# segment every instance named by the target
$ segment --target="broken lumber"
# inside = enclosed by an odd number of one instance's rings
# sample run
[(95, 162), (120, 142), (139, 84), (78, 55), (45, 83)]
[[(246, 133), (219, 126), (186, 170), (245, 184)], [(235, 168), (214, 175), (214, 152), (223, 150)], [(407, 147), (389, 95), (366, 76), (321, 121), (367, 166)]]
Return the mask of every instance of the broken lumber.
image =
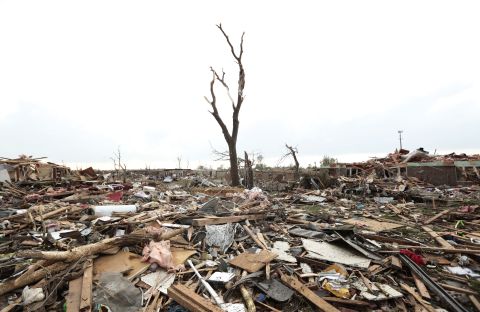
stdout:
[(438, 213), (432, 217), (426, 220), (426, 221), (422, 224), (427, 225), (434, 221), (442, 216), (443, 216), (451, 212), (452, 209), (447, 209)]
[(222, 309), (212, 303), (199, 295), (192, 290), (185, 286), (180, 284), (174, 284), (168, 288), (168, 296), (174, 300), (179, 304), (184, 307), (192, 311), (205, 312), (222, 312)]
[(370, 305), (368, 302), (359, 300), (347, 299), (340, 298), (336, 297), (321, 297), (326, 301), (332, 303), (337, 303), (350, 306), (366, 307), (370, 307)]
[(213, 225), (230, 223), (234, 223), (246, 220), (255, 220), (262, 219), (266, 217), (265, 214), (253, 214), (251, 215), (232, 216), (224, 217), (217, 217), (203, 218), (193, 219), (192, 221), (192, 225), (195, 226)]
[[(398, 249), (409, 249), (427, 251), (434, 251), (448, 253), (452, 253), (471, 254), (480, 254), (480, 249), (464, 249), (448, 248), (436, 247), (422, 246), (404, 245), (400, 245), (395, 247)], [(397, 250), (395, 251), (377, 251), (380, 253), (398, 253), (401, 251)]]
[(479, 310), (480, 312), (480, 303), (477, 298), (473, 295), (470, 295), (468, 296), (470, 300), (478, 312)]
[(444, 239), (437, 233), (433, 230), (427, 226), (422, 226), (422, 229), (426, 232), (433, 238), (434, 238), (436, 242), (442, 246), (444, 248), (454, 248), (453, 246)]
[(413, 288), (405, 284), (401, 283), (400, 286), (417, 300), (428, 312), (436, 312), (436, 311), (429, 303), (422, 299), (422, 298), (418, 293), (417, 294)]
[(242, 225), (242, 226), (244, 229), (256, 244), (261, 248), (265, 250), (269, 250), (268, 249), (259, 239), (248, 226), (249, 225)]
[(469, 295), (476, 295), (479, 293), (465, 288), (456, 287), (448, 284), (442, 283), (437, 282), (438, 286), (439, 285), (445, 289), (452, 291), (454, 291), (459, 293), (463, 293)]
[(84, 264), (84, 270), (82, 282), (80, 304), (80, 311), (84, 312), (88, 312), (92, 311), (92, 294), (93, 272), (93, 263), (92, 259), (87, 259)]
[(316, 306), (322, 311), (335, 312), (341, 312), (329, 303), (317, 295), (312, 291), (308, 288), (296, 278), (285, 274), (281, 274), (281, 280), (288, 286), (296, 290)]
[(69, 288), (68, 293), (66, 297), (66, 312), (76, 312), (80, 310), (81, 292), (82, 287), (82, 283), (83, 277), (79, 277), (70, 281), (69, 282)]
[(432, 299), (431, 298), (427, 288), (421, 279), (414, 273), (412, 273), (413, 278), (416, 286), (419, 292), (423, 299), (428, 300)]

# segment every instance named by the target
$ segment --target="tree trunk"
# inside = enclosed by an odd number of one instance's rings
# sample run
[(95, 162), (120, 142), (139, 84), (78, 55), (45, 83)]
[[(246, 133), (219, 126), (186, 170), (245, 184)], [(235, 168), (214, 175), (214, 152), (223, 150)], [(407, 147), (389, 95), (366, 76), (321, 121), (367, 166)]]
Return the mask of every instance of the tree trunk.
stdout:
[(292, 155), (293, 158), (295, 163), (295, 168), (294, 179), (297, 180), (298, 180), (300, 176), (299, 171), (299, 162), (297, 158), (297, 155), (298, 151), (296, 147), (288, 146), (290, 145), (285, 144), (286, 148), (290, 151), (284, 156)]
[(230, 169), (230, 174), (232, 182), (231, 183), (232, 186), (240, 186), (240, 180), (238, 166), (237, 155), (236, 146), (235, 142), (228, 142), (229, 149)]
[(295, 162), (295, 180), (298, 180), (300, 176), (299, 171), (299, 163), (297, 159), (296, 160), (296, 156), (294, 156)]
[(247, 152), (245, 151), (244, 153), (245, 157), (245, 161), (244, 159), (245, 165), (245, 186), (249, 189), (253, 188), (254, 183), (253, 182), (253, 175), (252, 162), (249, 160)]

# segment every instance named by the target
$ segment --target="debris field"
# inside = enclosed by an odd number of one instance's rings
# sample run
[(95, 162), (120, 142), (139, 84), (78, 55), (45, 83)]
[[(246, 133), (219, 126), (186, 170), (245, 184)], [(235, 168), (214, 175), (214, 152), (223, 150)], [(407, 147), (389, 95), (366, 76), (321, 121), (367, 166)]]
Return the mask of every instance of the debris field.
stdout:
[[(0, 312), (15, 311), (171, 311), (471, 311), (480, 311), (479, 295), (480, 285), (480, 177), (475, 166), (468, 171), (473, 180), (456, 185), (435, 185), (415, 177), (386, 173), (392, 167), (413, 162), (420, 154), (421, 162), (427, 161), (418, 151), (413, 154), (397, 153), (385, 159), (358, 164), (356, 174), (331, 176), (327, 186), (312, 178), (292, 182), (291, 187), (281, 191), (270, 191), (256, 186), (250, 189), (230, 187), (194, 171), (184, 176), (153, 177), (147, 172), (131, 172), (124, 180), (115, 174), (88, 169), (78, 171), (30, 157), (14, 159), (0, 158)], [(460, 161), (474, 161), (463, 157)]]

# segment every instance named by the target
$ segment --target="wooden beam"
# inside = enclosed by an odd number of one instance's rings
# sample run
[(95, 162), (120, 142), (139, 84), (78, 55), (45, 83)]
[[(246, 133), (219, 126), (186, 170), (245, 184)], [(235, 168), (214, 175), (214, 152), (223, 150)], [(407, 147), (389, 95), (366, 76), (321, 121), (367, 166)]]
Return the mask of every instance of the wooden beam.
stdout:
[(317, 295), (312, 291), (308, 288), (296, 278), (285, 274), (281, 274), (281, 279), (285, 284), (294, 289), (301, 294), (316, 306), (322, 311), (335, 312), (341, 312), (329, 303)]
[(70, 281), (69, 282), (69, 290), (67, 295), (66, 296), (66, 312), (75, 312), (80, 311), (80, 307), (82, 284), (83, 277), (79, 277), (75, 279)]
[[(452, 253), (473, 254), (480, 255), (480, 249), (466, 249), (446, 248), (438, 247), (422, 246), (404, 245), (400, 245), (395, 247), (398, 249), (410, 249), (426, 251), (431, 251), (448, 253)], [(398, 250), (394, 250), (396, 251), (377, 251), (380, 253), (397, 253), (401, 252)]]
[(428, 312), (436, 312), (436, 311), (429, 303), (422, 299), (420, 295), (418, 293), (417, 294), (413, 288), (405, 284), (401, 283), (400, 286), (417, 300)]
[(265, 250), (268, 250), (267, 246), (263, 245), (263, 244), (255, 234), (248, 226), (249, 225), (242, 225), (242, 226), (244, 229), (256, 244), (261, 248)]
[(470, 295), (468, 296), (470, 300), (478, 312), (479, 310), (480, 312), (480, 303), (477, 298), (473, 295)]
[(432, 217), (423, 222), (424, 225), (427, 225), (434, 221), (442, 216), (443, 216), (451, 212), (453, 210), (451, 209), (447, 209), (438, 213)]
[(436, 242), (442, 246), (444, 248), (450, 248), (454, 249), (454, 247), (439, 235), (435, 231), (430, 228), (426, 226), (422, 226), (422, 229), (427, 232), (430, 236), (434, 238)]
[(366, 302), (367, 301), (356, 300), (346, 299), (335, 297), (321, 297), (326, 301), (332, 303), (338, 303), (344, 305), (353, 306), (366, 307), (370, 307), (370, 303)]
[(185, 308), (192, 311), (205, 312), (222, 312), (223, 310), (219, 307), (213, 304), (209, 301), (196, 293), (191, 289), (181, 284), (174, 284), (168, 288), (168, 296), (174, 300), (179, 304)]
[(412, 273), (412, 275), (414, 279), (415, 284), (419, 292), (423, 299), (428, 300), (432, 299), (431, 298), (427, 288), (421, 279), (414, 273)]
[(442, 283), (438, 283), (437, 281), (437, 284), (444, 288), (444, 289), (457, 292), (459, 293), (463, 293), (469, 295), (477, 295), (478, 293), (478, 292), (465, 288), (456, 287), (448, 284)]
[(93, 272), (93, 259), (89, 259), (85, 261), (84, 268), (84, 272), (82, 282), (81, 292), (80, 309), (79, 311), (88, 312), (92, 311), (92, 294)]

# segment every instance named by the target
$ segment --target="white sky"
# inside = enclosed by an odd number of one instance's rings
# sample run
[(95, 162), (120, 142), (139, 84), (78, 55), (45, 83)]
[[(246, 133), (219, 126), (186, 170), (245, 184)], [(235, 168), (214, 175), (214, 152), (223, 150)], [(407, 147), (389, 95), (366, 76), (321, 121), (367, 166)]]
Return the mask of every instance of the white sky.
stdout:
[[(371, 156), (386, 154), (398, 146), (398, 129), (404, 129), (404, 147), (411, 149), (421, 146), (430, 151), (479, 153), (480, 77), (480, 1), (143, 1), (0, 1), (0, 156), (13, 157), (25, 153), (76, 166), (108, 167), (113, 152), (119, 145), (129, 167), (176, 167), (176, 157), (182, 154), (183, 166), (213, 165), (210, 144), (222, 151), (226, 148), (220, 129), (210, 114), (203, 96), (209, 94), (210, 66), (225, 70), (232, 87), (237, 79), (237, 72), (227, 46), (215, 24), (221, 22), (235, 44), (245, 30), (246, 98), (241, 112), (238, 150), (261, 152), (269, 164), (275, 164), (284, 152), (284, 143), (298, 146), (301, 165), (317, 163), (327, 154), (343, 161), (363, 160)], [(231, 108), (226, 101), (219, 104), (219, 109), (230, 125)]]

